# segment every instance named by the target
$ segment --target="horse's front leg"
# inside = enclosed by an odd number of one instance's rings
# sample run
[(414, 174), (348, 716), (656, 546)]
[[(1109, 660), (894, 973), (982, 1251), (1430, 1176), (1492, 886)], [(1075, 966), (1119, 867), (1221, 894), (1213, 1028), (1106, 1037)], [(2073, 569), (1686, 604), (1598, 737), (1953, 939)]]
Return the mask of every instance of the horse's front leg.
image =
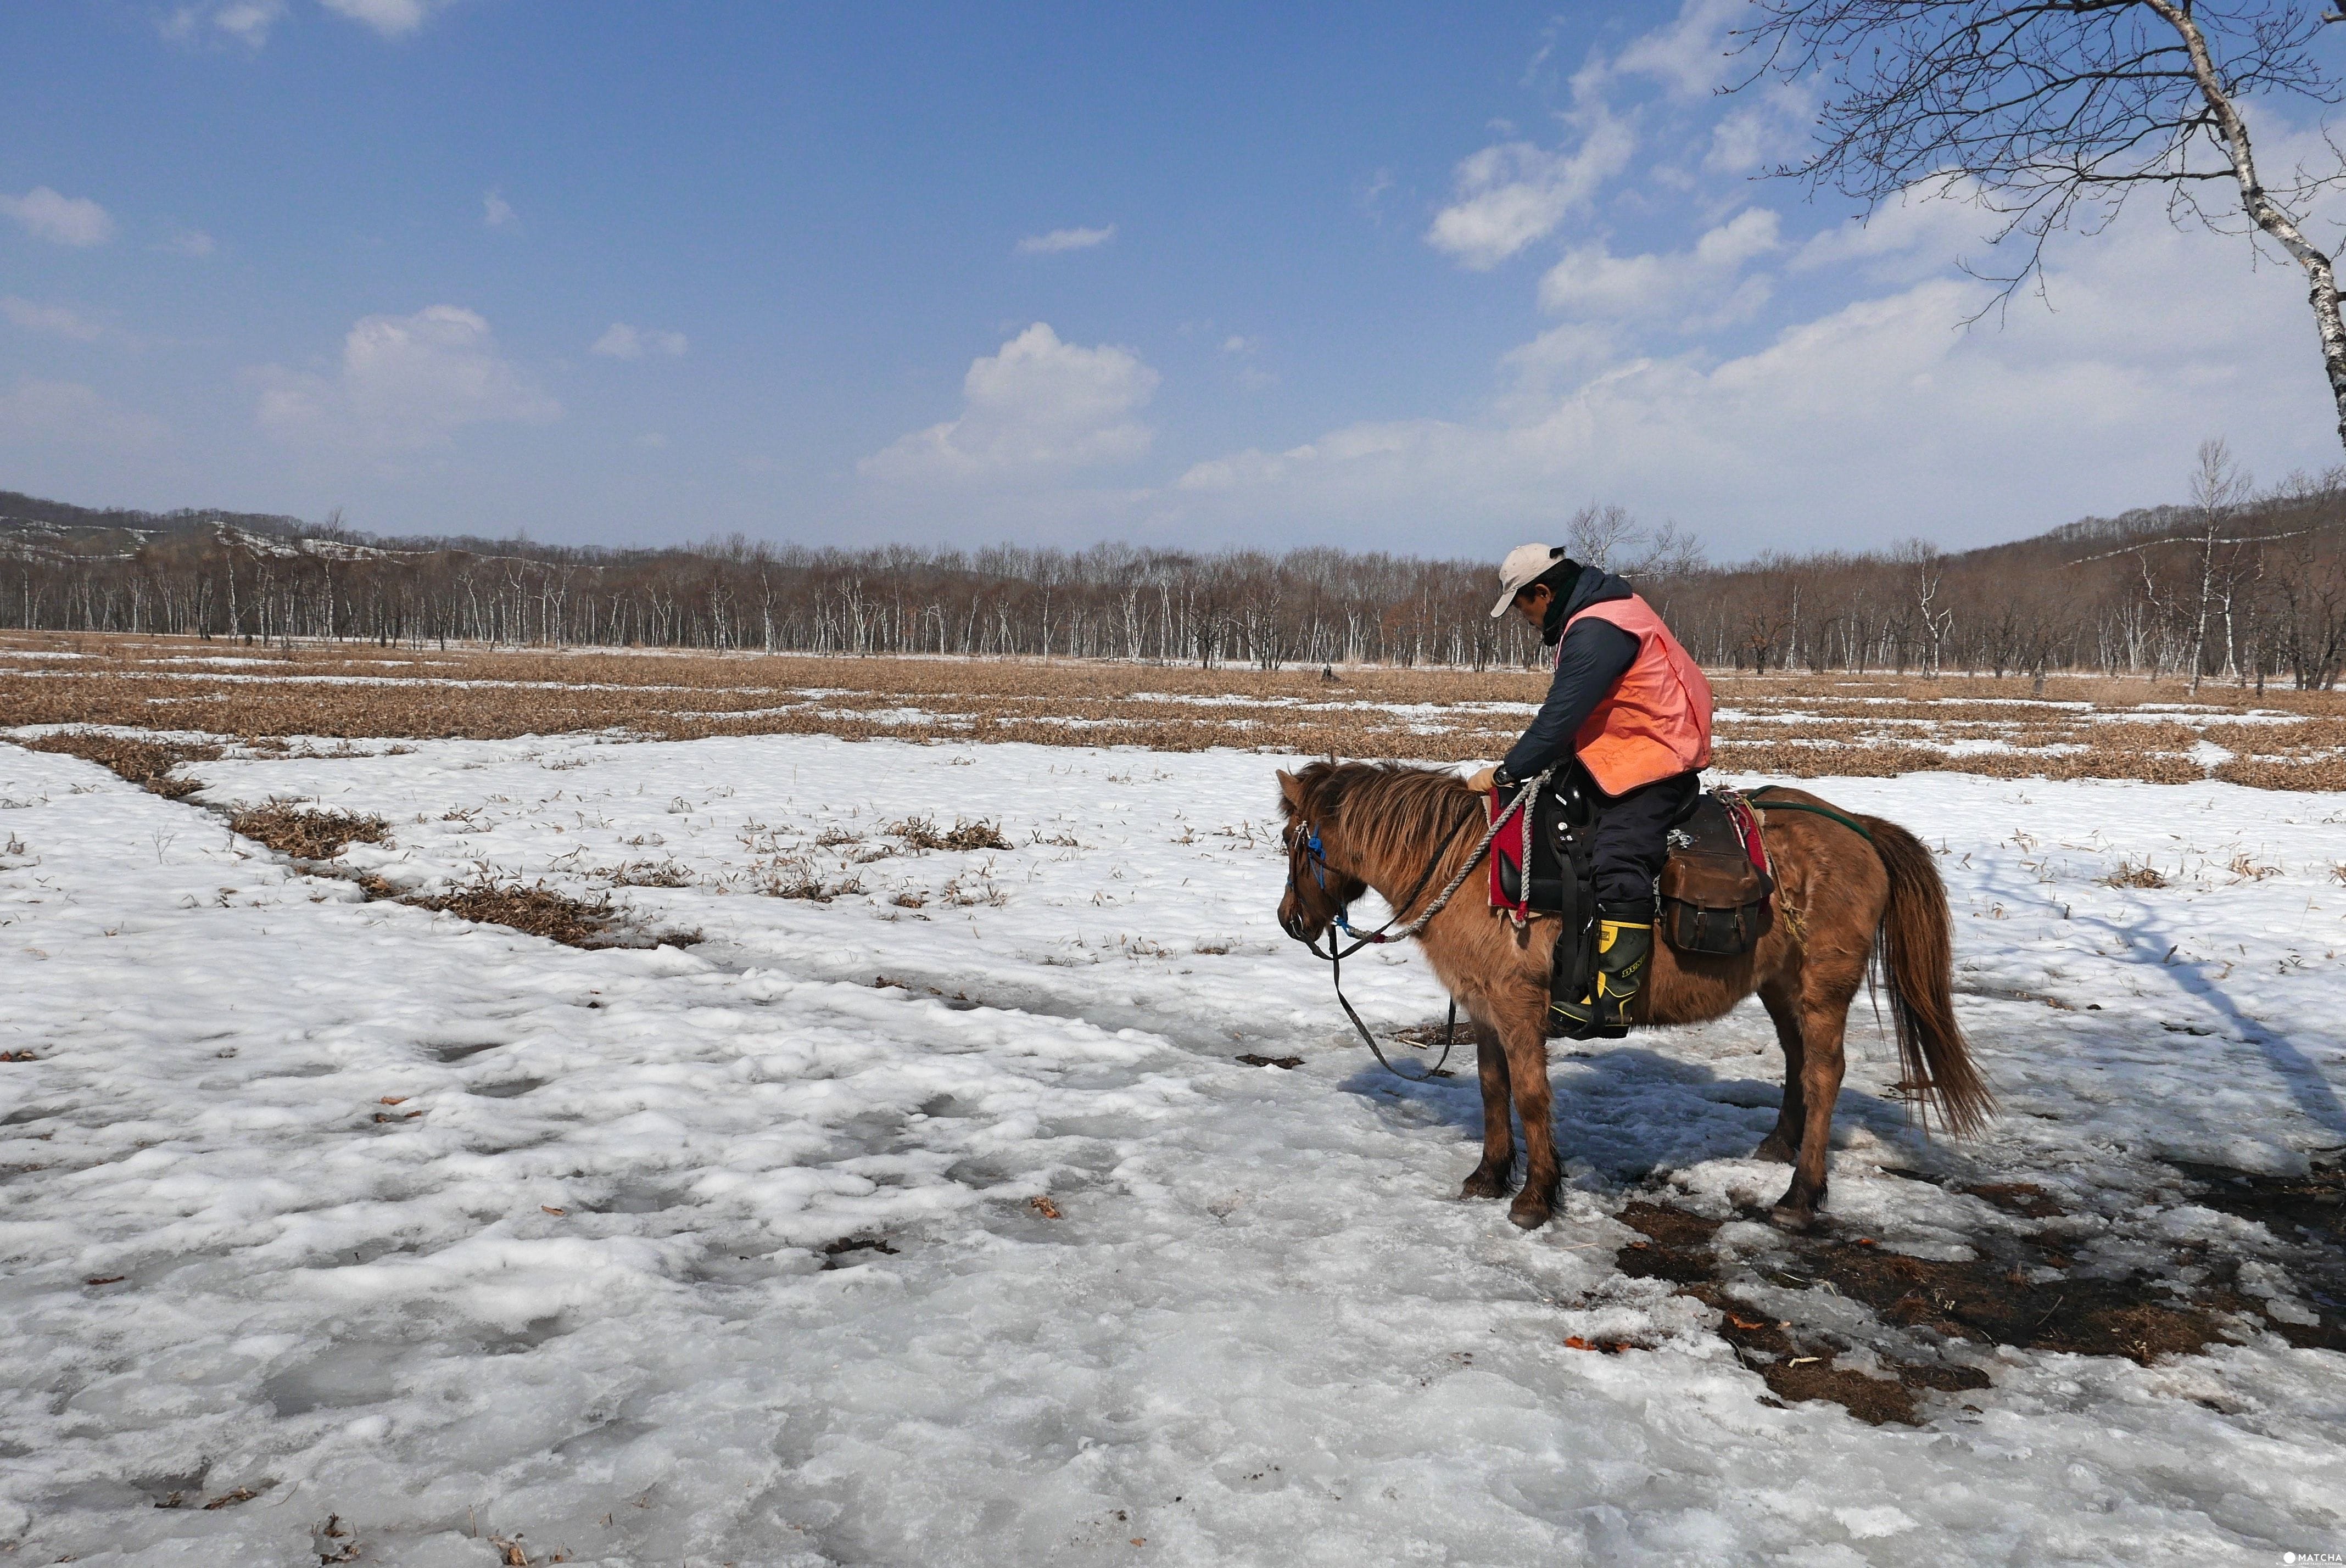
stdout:
[(1546, 999), (1543, 993), (1525, 1017), (1509, 1019), (1501, 1030), (1514, 1102), (1522, 1123), (1526, 1158), (1525, 1184), (1509, 1209), (1509, 1219), (1521, 1228), (1535, 1229), (1546, 1223), (1552, 1213), (1560, 1177), (1553, 1132), (1545, 1012)]
[(1478, 1075), (1484, 1119), (1484, 1142), (1481, 1161), (1462, 1185), (1460, 1198), (1497, 1198), (1515, 1190), (1512, 1172), (1515, 1152), (1507, 1057), (1497, 1033), (1477, 1017), (1471, 1022), (1476, 1038)]

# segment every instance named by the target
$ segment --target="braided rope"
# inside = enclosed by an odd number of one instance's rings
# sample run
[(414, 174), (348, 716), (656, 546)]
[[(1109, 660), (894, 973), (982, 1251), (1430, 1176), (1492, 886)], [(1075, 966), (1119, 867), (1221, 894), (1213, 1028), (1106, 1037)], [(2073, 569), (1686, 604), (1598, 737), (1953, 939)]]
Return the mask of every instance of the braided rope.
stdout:
[(1495, 819), (1454, 877), (1415, 919), (1396, 930), (1389, 923), (1369, 941), (1388, 942), (1413, 937), (1448, 904), (1509, 820), (1520, 812), (1524, 874), (1527, 877), (1532, 856), (1534, 811), (1528, 808), (1556, 769), (1552, 767), (1526, 783), (1505, 809)]

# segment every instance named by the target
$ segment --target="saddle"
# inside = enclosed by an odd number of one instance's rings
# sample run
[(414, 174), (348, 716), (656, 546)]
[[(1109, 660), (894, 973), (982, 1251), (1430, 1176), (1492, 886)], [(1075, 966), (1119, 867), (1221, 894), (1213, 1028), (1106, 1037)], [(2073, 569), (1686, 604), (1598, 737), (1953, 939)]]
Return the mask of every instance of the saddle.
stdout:
[[(1678, 951), (1702, 955), (1734, 956), (1750, 952), (1772, 924), (1773, 882), (1756, 817), (1739, 792), (1714, 789), (1699, 794), (1667, 831), (1668, 855), (1657, 886), (1659, 933)], [(1536, 914), (1559, 915), (1566, 924), (1557, 950), (1555, 986), (1557, 995), (1585, 983), (1592, 965), (1596, 922), (1589, 830), (1596, 817), (1585, 776), (1577, 768), (1562, 770), (1530, 808), (1528, 855), (1523, 826), (1512, 820), (1493, 842), (1490, 856), (1490, 904), (1520, 921)], [(1487, 808), (1494, 817), (1504, 807), (1494, 793)]]

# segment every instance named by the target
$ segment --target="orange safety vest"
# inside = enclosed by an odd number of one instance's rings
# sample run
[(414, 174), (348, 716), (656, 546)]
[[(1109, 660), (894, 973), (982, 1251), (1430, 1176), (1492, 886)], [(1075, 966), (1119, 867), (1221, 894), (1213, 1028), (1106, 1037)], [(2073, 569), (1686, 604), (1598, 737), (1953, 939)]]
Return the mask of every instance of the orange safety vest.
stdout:
[(1708, 765), (1713, 695), (1698, 667), (1641, 596), (1592, 604), (1571, 617), (1565, 629), (1583, 618), (1603, 619), (1638, 638), (1637, 656), (1612, 692), (1597, 705), (1574, 738), (1575, 750), (1601, 789), (1617, 797), (1640, 786)]

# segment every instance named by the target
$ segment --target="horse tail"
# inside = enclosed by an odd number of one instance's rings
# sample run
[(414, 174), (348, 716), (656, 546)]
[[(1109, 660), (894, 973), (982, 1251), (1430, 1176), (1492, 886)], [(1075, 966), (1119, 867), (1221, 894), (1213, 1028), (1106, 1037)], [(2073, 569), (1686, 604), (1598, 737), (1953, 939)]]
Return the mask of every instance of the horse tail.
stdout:
[(1886, 981), (1905, 1088), (1934, 1100), (1946, 1128), (1959, 1137), (1978, 1132), (1994, 1107), (1993, 1096), (1975, 1065), (1953, 1010), (1952, 993), (1952, 919), (1944, 887), (1929, 850), (1906, 830), (1880, 817), (1862, 817), (1889, 880), (1888, 900), (1873, 959)]

